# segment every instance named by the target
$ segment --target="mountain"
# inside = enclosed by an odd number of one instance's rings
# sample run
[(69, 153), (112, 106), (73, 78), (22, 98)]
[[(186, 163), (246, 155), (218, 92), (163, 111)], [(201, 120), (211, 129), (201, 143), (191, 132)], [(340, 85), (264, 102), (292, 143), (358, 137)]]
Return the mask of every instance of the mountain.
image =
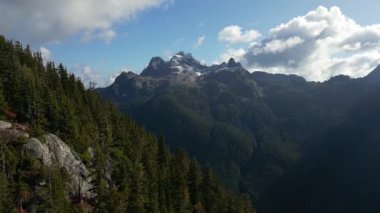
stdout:
[(206, 67), (200, 63), (200, 62), (193, 58), (191, 54), (182, 52), (179, 52), (173, 56), (169, 61), (164, 61), (161, 57), (156, 57), (152, 58), (147, 68), (142, 71), (141, 76), (163, 77), (167, 75), (173, 75), (181, 73), (197, 72), (202, 73)]
[[(200, 166), (197, 160), (188, 157), (184, 150), (178, 150), (174, 153), (170, 152), (163, 138), (158, 138), (137, 125), (131, 118), (120, 113), (112, 104), (101, 99), (92, 88), (86, 89), (82, 82), (73, 74), (69, 74), (62, 64), (56, 65), (52, 62), (43, 65), (41, 53), (32, 53), (28, 45), (25, 49), (19, 42), (8, 41), (0, 35), (0, 212), (215, 212), (253, 212), (249, 196), (245, 194), (239, 195), (226, 189), (221, 185), (209, 166)], [(117, 81), (128, 80), (137, 83), (137, 77), (131, 73), (124, 73)], [(141, 94), (136, 90), (136, 96)]]
[(336, 76), (325, 82), (310, 82), (298, 76), (256, 72), (250, 73), (232, 59), (227, 63), (209, 66), (201, 65), (188, 54), (180, 52), (168, 61), (153, 59), (149, 65), (140, 75), (122, 73), (110, 87), (96, 89), (101, 96), (115, 103), (120, 110), (132, 116), (136, 121), (155, 133), (164, 135), (172, 150), (180, 147), (186, 150), (204, 164), (209, 163), (223, 183), (236, 192), (247, 192), (260, 212), (369, 212), (378, 204), (371, 198), (379, 190), (374, 180), (380, 177), (374, 165), (380, 160), (374, 153), (379, 152), (380, 136), (375, 132), (380, 132), (379, 120), (376, 105), (380, 92), (380, 68), (378, 67), (366, 77), (355, 79), (345, 76)]

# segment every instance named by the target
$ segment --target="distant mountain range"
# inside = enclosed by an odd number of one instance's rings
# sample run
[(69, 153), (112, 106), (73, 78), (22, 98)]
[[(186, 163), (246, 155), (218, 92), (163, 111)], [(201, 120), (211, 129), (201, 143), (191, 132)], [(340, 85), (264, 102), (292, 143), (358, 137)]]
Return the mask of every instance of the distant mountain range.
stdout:
[(110, 87), (96, 89), (101, 96), (114, 102), (123, 112), (128, 113), (136, 120), (155, 133), (164, 135), (172, 149), (181, 147), (205, 164), (209, 163), (221, 181), (233, 190), (249, 193), (260, 212), (372, 212), (380, 207), (380, 203), (375, 201), (380, 191), (380, 154), (380, 76), (379, 66), (365, 78), (353, 79), (347, 76), (336, 76), (325, 82), (309, 82), (301, 77), (293, 75), (271, 74), (263, 72), (249, 72), (231, 58), (228, 63), (209, 66), (203, 65), (189, 54), (179, 52), (168, 61), (155, 56), (140, 75), (129, 72), (122, 73)]

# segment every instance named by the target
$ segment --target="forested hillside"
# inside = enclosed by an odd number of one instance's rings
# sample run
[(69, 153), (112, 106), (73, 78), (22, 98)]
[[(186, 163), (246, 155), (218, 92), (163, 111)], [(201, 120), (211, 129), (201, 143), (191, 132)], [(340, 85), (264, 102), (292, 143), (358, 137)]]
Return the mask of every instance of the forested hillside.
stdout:
[[(92, 88), (88, 88), (61, 64), (57, 65), (49, 61), (45, 66), (40, 53), (33, 53), (27, 45), (26, 49), (18, 42), (7, 41), (4, 37), (0, 37), (0, 119), (24, 126), (29, 135), (10, 140), (0, 133), (0, 212), (85, 212), (89, 211), (98, 212), (254, 212), (250, 205), (250, 198), (246, 195), (236, 196), (223, 188), (212, 173), (210, 167), (201, 167), (196, 160), (190, 159), (184, 151), (178, 150), (173, 154), (169, 152), (163, 138), (157, 139), (157, 137), (138, 126), (129, 117), (119, 113), (113, 105), (100, 99)], [(43, 140), (43, 134), (48, 132), (55, 134), (65, 141), (80, 157), (91, 172), (93, 196), (87, 197), (68, 190), (67, 183), (71, 181), (65, 170), (56, 165), (48, 166), (24, 152), (24, 145), (31, 136)]]

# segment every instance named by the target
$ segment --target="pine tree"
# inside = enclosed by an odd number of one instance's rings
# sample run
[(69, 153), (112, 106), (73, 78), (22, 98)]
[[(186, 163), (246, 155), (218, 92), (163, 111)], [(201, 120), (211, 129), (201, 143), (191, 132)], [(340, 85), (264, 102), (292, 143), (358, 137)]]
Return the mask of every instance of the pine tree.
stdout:
[(128, 212), (132, 212), (141, 213), (145, 212), (145, 207), (146, 199), (147, 199), (144, 195), (144, 189), (145, 187), (143, 183), (144, 183), (145, 175), (142, 164), (138, 162), (135, 162), (133, 166), (133, 171), (131, 175), (131, 181), (129, 197), (128, 202), (128, 209), (127, 207)]
[(3, 90), (3, 86), (1, 78), (0, 81), (0, 119), (4, 119), (5, 118), (5, 114), (7, 111), (7, 105), (4, 95)]
[(51, 190), (51, 196), (52, 204), (50, 207), (50, 211), (55, 212), (62, 212), (62, 213), (71, 211), (70, 210), (69, 205), (65, 195), (65, 181), (62, 174), (62, 170), (60, 170), (58, 165), (54, 165), (50, 170), (50, 183), (52, 187)]
[(254, 212), (253, 209), (252, 205), (251, 204), (251, 200), (248, 194), (244, 194), (240, 196), (239, 201), (240, 206), (241, 210), (242, 213), (250, 213)]
[(204, 208), (206, 212), (217, 212), (217, 195), (216, 190), (217, 184), (214, 176), (209, 165), (207, 165), (204, 169), (203, 173), (201, 189), (202, 189), (203, 200)]
[(192, 159), (190, 163), (188, 174), (189, 191), (191, 196), (190, 201), (191, 199), (191, 204), (194, 211), (196, 211), (200, 209), (201, 201), (201, 186), (202, 176), (198, 162), (194, 159)]
[(105, 157), (100, 146), (95, 146), (95, 156), (93, 164), (95, 169), (92, 177), (93, 179), (92, 184), (94, 185), (93, 192), (96, 196), (94, 205), (96, 213), (97, 212), (109, 212), (109, 204), (108, 202), (109, 192), (105, 178)]
[(167, 147), (166, 146), (163, 137), (160, 137), (158, 143), (158, 148), (157, 159), (158, 163), (160, 166), (160, 171), (158, 174), (158, 180), (159, 184), (158, 188), (159, 200), (159, 210), (164, 213), (169, 211), (172, 204), (171, 197), (170, 195), (172, 194), (170, 188), (171, 183), (170, 180), (171, 173), (170, 172), (170, 159), (171, 157)]
[(9, 190), (9, 184), (6, 175), (5, 171), (0, 171), (0, 208), (0, 212), (10, 212), (11, 208), (12, 210), (12, 205), (11, 194)]
[(144, 147), (144, 149), (142, 158), (142, 162), (144, 166), (146, 175), (145, 185), (146, 185), (145, 191), (145, 195), (147, 202), (146, 206), (146, 210), (149, 212), (158, 212), (159, 210), (159, 205), (158, 198), (159, 196), (157, 179), (158, 173), (157, 154), (157, 150), (158, 148), (156, 143), (147, 143)]
[(174, 190), (173, 192), (174, 194), (174, 199), (173, 201), (176, 212), (188, 212), (192, 209), (191, 208), (189, 189), (187, 183), (187, 173), (189, 168), (189, 164), (188, 159), (185, 152), (182, 150), (178, 150), (175, 154), (172, 159), (172, 186)]

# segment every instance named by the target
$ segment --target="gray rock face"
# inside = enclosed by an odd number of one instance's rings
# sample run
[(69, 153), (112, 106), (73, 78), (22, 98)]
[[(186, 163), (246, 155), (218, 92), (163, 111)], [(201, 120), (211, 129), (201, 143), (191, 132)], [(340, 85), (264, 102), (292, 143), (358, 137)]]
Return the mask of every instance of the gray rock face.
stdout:
[(0, 130), (3, 130), (8, 129), (12, 127), (12, 124), (8, 122), (4, 121), (0, 121)]
[(92, 187), (90, 173), (81, 160), (71, 149), (68, 145), (64, 143), (61, 139), (56, 136), (52, 134), (44, 134), (45, 142), (44, 144), (39, 140), (35, 138), (31, 138), (25, 145), (25, 148), (30, 155), (36, 158), (41, 160), (46, 166), (50, 166), (54, 163), (57, 163), (61, 168), (65, 168), (71, 177), (70, 191), (73, 193), (77, 193), (80, 188), (81, 194), (89, 197), (93, 196), (91, 189)]
[(29, 154), (42, 161), (44, 165), (50, 166), (52, 163), (52, 154), (46, 145), (41, 143), (41, 141), (35, 138), (31, 138), (27, 143), (27, 144), (24, 145)]

